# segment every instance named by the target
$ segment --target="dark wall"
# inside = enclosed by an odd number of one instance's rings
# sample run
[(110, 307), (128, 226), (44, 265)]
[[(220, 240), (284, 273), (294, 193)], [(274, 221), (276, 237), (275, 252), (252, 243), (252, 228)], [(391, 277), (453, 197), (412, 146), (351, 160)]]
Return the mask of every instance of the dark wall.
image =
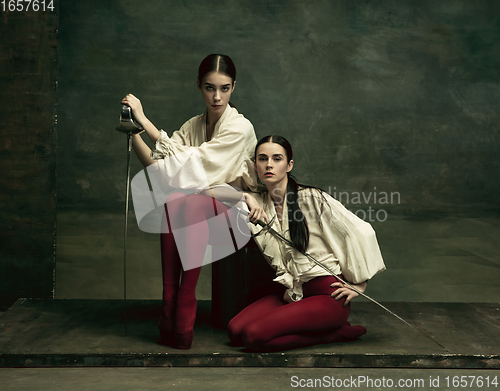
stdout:
[[(499, 160), (495, 157), (499, 146), (500, 48), (499, 3), (495, 1), (472, 2), (370, 1), (234, 1), (210, 2), (186, 1), (107, 2), (93, 1), (61, 3), (60, 68), (60, 116), (58, 188), (61, 209), (119, 211), (123, 209), (125, 149), (125, 137), (115, 131), (121, 99), (129, 91), (141, 98), (147, 115), (159, 127), (171, 132), (192, 116), (203, 112), (204, 106), (195, 83), (197, 67), (204, 56), (215, 51), (232, 55), (238, 69), (237, 86), (233, 101), (254, 124), (258, 137), (277, 132), (289, 138), (295, 148), (295, 173), (299, 180), (338, 192), (346, 192), (343, 202), (352, 203), (356, 192), (372, 198), (363, 204), (377, 204), (384, 193), (399, 193), (387, 210), (408, 215), (430, 212), (449, 214), (481, 214), (497, 208)], [(141, 169), (135, 159), (132, 173)]]
[(0, 304), (5, 307), (20, 297), (52, 297), (55, 253), (56, 207), (56, 161), (57, 45), (58, 13), (54, 12), (2, 12), (0, 24), (0, 105), (1, 110), (0, 177)]

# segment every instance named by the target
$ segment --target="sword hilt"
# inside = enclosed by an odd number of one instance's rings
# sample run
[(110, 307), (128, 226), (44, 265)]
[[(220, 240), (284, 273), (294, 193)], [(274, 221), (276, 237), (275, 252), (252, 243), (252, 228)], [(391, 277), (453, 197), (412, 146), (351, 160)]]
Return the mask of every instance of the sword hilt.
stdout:
[[(270, 224), (268, 223), (261, 219), (256, 222), (254, 222), (250, 221), (255, 225), (258, 225), (264, 228), (265, 228)], [(236, 207), (237, 210), (242, 213), (246, 216), (248, 217), (249, 216), (249, 212), (245, 210), (238, 207)]]

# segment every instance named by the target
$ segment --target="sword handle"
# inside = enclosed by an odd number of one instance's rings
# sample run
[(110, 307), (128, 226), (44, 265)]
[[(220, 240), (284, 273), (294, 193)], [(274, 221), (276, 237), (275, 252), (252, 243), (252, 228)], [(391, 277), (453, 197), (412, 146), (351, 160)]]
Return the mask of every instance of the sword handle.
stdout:
[[(269, 224), (267, 223), (261, 219), (256, 222), (251, 222), (255, 225), (258, 225), (264, 228)], [(243, 214), (248, 217), (250, 213), (245, 210), (238, 207), (236, 207), (237, 210)]]

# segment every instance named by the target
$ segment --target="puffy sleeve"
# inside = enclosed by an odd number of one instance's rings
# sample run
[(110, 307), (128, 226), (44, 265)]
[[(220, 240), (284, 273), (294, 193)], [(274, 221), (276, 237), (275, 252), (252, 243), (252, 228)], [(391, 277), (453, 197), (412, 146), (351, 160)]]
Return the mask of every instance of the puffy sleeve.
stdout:
[(202, 115), (192, 119), (170, 137), (163, 130), (152, 152), (152, 158), (158, 160), (150, 170), (156, 171), (166, 187), (173, 187), (187, 189), (205, 189), (211, 186), (225, 184), (232, 184), (240, 178), (244, 181), (243, 186), (255, 190), (258, 186), (251, 158), (256, 144), (256, 139), (252, 123), (237, 112), (223, 121), (211, 140), (196, 146), (196, 132), (200, 132), (200, 121), (204, 120)]
[(192, 143), (188, 133), (185, 129), (190, 127), (190, 124), (188, 120), (177, 132), (176, 130), (170, 138), (164, 130), (160, 130), (160, 136), (156, 142), (154, 148), (151, 152), (151, 158), (154, 160), (164, 159), (165, 157), (170, 155), (172, 151), (171, 143), (178, 143), (179, 145), (190, 146), (192, 145)]
[(315, 208), (320, 220), (324, 235), (324, 239), (339, 262), (340, 268), (343, 275), (347, 281), (357, 284), (365, 281), (371, 278), (379, 272), (386, 270), (377, 240), (375, 232), (369, 223), (364, 221), (348, 210), (338, 201), (325, 192), (323, 194), (328, 204), (322, 204), (321, 194), (314, 198)]

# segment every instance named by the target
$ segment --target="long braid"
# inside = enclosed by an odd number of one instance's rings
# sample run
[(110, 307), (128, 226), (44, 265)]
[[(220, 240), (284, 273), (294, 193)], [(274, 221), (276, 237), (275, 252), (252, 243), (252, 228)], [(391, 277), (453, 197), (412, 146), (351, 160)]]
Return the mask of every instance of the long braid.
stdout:
[(288, 173), (287, 197), (288, 219), (291, 240), (299, 251), (306, 251), (309, 243), (309, 231), (307, 221), (298, 203), (298, 185), (294, 178)]

